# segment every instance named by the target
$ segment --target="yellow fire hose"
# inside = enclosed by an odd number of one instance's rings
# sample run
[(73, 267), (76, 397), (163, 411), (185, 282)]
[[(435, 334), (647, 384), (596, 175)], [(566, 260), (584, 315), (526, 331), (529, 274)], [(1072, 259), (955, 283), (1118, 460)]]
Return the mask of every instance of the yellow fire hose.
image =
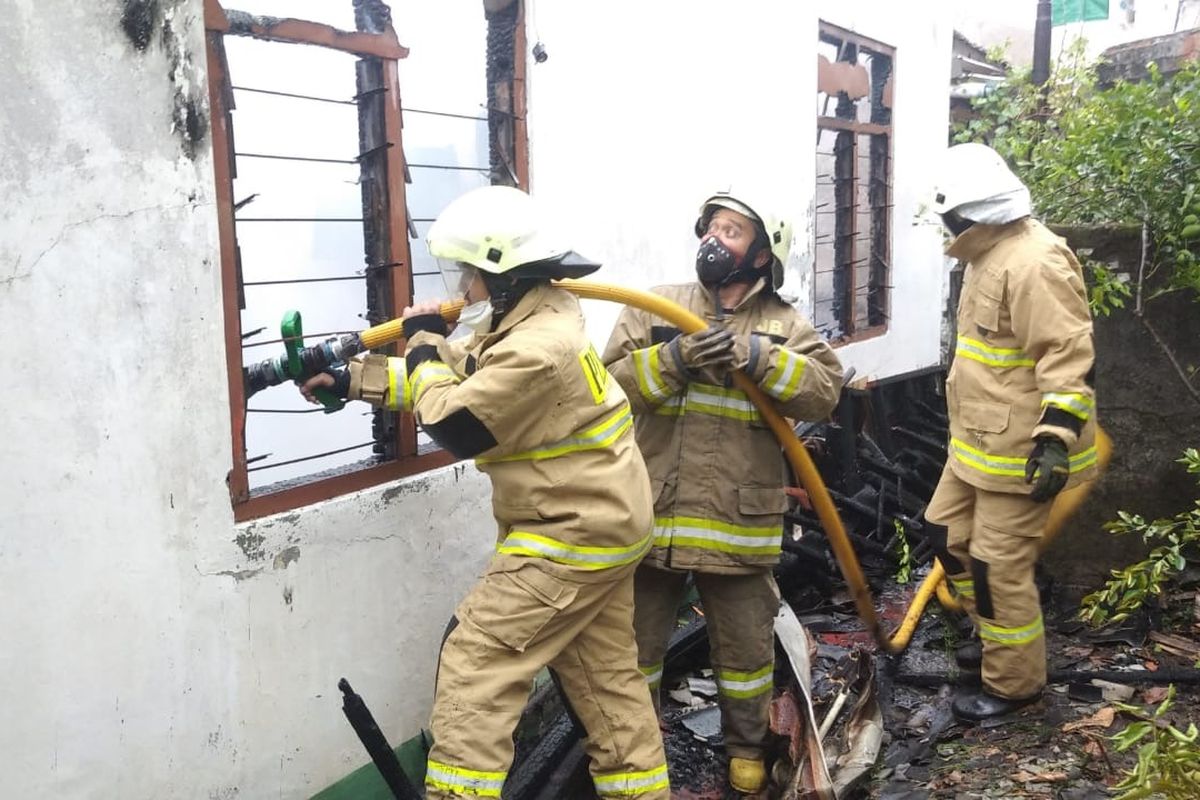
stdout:
[[(842, 574), (851, 592), (859, 617), (881, 649), (894, 655), (906, 647), (929, 600), (936, 593), (949, 608), (958, 605), (945, 586), (943, 567), (937, 561), (920, 587), (899, 629), (889, 638), (876, 613), (870, 589), (832, 499), (806, 449), (791, 427), (777, 411), (771, 399), (743, 372), (737, 371), (732, 375), (735, 385), (750, 398), (777, 437), (792, 468), (806, 491), (821, 522)], [(667, 299), (649, 292), (586, 281), (565, 280), (555, 283), (582, 298), (609, 301), (636, 307), (668, 321), (685, 333), (695, 333), (709, 327), (704, 320)], [(1089, 482), (1062, 493), (1055, 501), (1047, 527), (1047, 539), (1074, 512), (1088, 492)], [(374, 349), (402, 338), (402, 320), (396, 319), (362, 331), (360, 337), (365, 348)], [(1108, 436), (1097, 430), (1097, 444), (1100, 467), (1106, 465), (1112, 448)], [(448, 322), (456, 320), (464, 303), (457, 301), (443, 304), (439, 311)]]
[[(936, 592), (939, 601), (948, 611), (962, 611), (962, 606), (958, 599), (950, 593), (946, 584), (943, 565), (935, 558), (934, 565), (918, 590), (903, 621), (891, 639), (901, 651), (908, 645), (932, 593)], [(1061, 492), (1052, 505), (1040, 544), (1040, 549), (1044, 550), (1079, 507), (1090, 492), (1094, 481), (1088, 481)], [(1103, 472), (1111, 458), (1112, 443), (1110, 437), (1097, 426), (1095, 439), (1098, 469)]]

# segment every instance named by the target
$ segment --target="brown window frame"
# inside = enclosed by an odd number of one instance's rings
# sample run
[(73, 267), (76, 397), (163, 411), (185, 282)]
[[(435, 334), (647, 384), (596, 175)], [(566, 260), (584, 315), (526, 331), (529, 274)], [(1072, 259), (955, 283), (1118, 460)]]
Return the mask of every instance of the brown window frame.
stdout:
[[(854, 32), (821, 20), (819, 24), (819, 40), (839, 46), (839, 51), (852, 56), (854, 65), (861, 49), (887, 58), (887, 76), (868, 75), (874, 121), (858, 122), (856, 104), (843, 89), (824, 57), (818, 54), (818, 92), (839, 100), (835, 116), (817, 114), (817, 141), (819, 150), (823, 131), (836, 131), (834, 189), (834, 209), (817, 208), (814, 229), (815, 244), (825, 239), (826, 220), (832, 220), (834, 263), (827, 271), (817, 258), (820, 248), (814, 250), (814, 301), (817, 288), (816, 275), (826, 271), (833, 272), (834, 294), (834, 319), (840, 326), (841, 335), (832, 338), (832, 344), (841, 345), (881, 336), (888, 331), (890, 316), (892, 261), (893, 205), (892, 189), (894, 131), (891, 102), (895, 82), (896, 48), (862, 36)], [(858, 190), (864, 179), (859, 174), (860, 137), (868, 137), (872, 166), (883, 164), (884, 181), (873, 181), (867, 187), (870, 230), (864, 233), (871, 241), (867, 285), (867, 324), (860, 328), (856, 309), (858, 245), (864, 234), (859, 228)], [(814, 304), (814, 323), (820, 316)], [(818, 165), (817, 181), (823, 178)]]
[[(235, 170), (231, 125), (232, 93), (223, 47), (225, 35), (243, 35), (270, 41), (320, 46), (360, 56), (359, 77), (366, 71), (379, 81), (373, 113), (382, 113), (384, 141), (366, 149), (384, 162), (383, 173), (374, 175), (381, 194), (377, 218), (364, 218), (364, 227), (376, 224), (387, 243), (375, 262), (385, 267), (374, 271), (376, 284), (372, 286), (369, 267), (367, 294), (377, 293), (386, 318), (397, 317), (413, 296), (409, 222), (405, 187), (407, 170), (402, 143), (402, 107), (397, 64), (409, 52), (400, 44), (384, 5), (381, 30), (348, 32), (319, 23), (294, 19), (272, 20), (234, 28), (219, 0), (204, 0), (214, 171), (220, 254), (229, 403), (231, 409), (232, 467), (226, 477), (236, 522), (282, 512), (454, 463), (453, 455), (441, 450), (419, 452), (415, 419), (410, 413), (376, 412), (376, 448), (384, 451), (377, 463), (275, 491), (251, 494), (245, 445), (246, 398), (242, 375), (244, 363), (241, 324), (241, 288), (234, 214), (233, 181)], [(497, 109), (512, 149), (510, 156), (518, 185), (528, 187), (528, 140), (525, 119), (525, 58), (524, 3), (518, 6), (514, 36), (513, 75), (505, 93), (506, 108)], [(403, 352), (400, 342), (388, 349), (395, 355)]]

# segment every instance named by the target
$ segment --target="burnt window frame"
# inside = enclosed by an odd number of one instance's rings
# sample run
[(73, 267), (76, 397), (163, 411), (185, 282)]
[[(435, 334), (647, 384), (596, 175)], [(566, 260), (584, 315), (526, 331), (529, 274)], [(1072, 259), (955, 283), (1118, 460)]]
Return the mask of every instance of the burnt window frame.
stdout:
[[(358, 88), (360, 153), (367, 265), (365, 272), (368, 324), (374, 325), (399, 316), (402, 309), (413, 302), (413, 282), (410, 238), (414, 231), (407, 209), (406, 182), (411, 182), (403, 148), (403, 108), (397, 63), (407, 55), (392, 25), (388, 6), (378, 0), (354, 3), (357, 31), (351, 32), (313, 21), (235, 16), (235, 26), (219, 0), (204, 0), (204, 14), (229, 403), (231, 411), (232, 466), (226, 478), (236, 523), (283, 512), (435, 469), (457, 461), (448, 451), (419, 446), (414, 415), (378, 409), (373, 416), (374, 461), (345, 467), (273, 490), (250, 491), (245, 432), (247, 407), (242, 367), (256, 358), (245, 355), (240, 321), (244, 298), (237, 243), (233, 185), (236, 169), (232, 129), (233, 92), (223, 46), (225, 36), (236, 35), (283, 43), (320, 46), (360, 57), (355, 66)], [(524, 1), (516, 0), (498, 12), (489, 14), (489, 51), (493, 40), (492, 19), (506, 14), (500, 23), (511, 26), (512, 58), (495, 67), (491, 51), (488, 64), (489, 130), (493, 182), (528, 188), (528, 138), (525, 117), (525, 60)], [(403, 351), (399, 341), (384, 351), (397, 356)]]
[[(827, 179), (834, 187), (834, 208), (815, 207), (814, 240), (813, 322), (818, 326), (822, 320), (817, 293), (820, 273), (832, 273), (833, 292), (831, 313), (838, 334), (829, 338), (833, 345), (843, 345), (884, 335), (889, 328), (891, 300), (893, 213), (893, 104), (896, 68), (896, 48), (820, 19), (818, 40), (838, 48), (839, 62), (857, 64), (859, 52), (866, 49), (872, 56), (872, 74), (868, 74), (872, 119), (866, 123), (857, 120), (857, 102), (844, 91), (839, 91), (835, 77), (829, 73), (827, 59), (818, 52), (818, 93), (838, 100), (832, 115), (817, 110), (817, 183)], [(865, 179), (859, 173), (860, 136), (868, 140), (872, 177), (880, 165), (883, 179), (873, 179), (867, 186), (867, 209), (871, 218), (868, 232), (859, 231), (859, 188)], [(866, 324), (861, 326), (856, 304), (861, 287), (857, 286), (858, 242), (865, 238), (871, 241), (865, 293), (867, 304)], [(826, 131), (835, 132), (834, 175), (822, 175), (820, 160), (822, 138)], [(832, 242), (834, 264), (823, 264), (819, 259), (821, 242)]]

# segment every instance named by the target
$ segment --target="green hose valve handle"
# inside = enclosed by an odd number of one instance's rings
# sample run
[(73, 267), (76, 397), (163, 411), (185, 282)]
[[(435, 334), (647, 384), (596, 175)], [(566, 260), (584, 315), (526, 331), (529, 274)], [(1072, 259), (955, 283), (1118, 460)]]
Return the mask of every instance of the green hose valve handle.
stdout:
[[(299, 310), (290, 310), (285, 313), (281, 322), (281, 337), (284, 341), (286, 354), (285, 369), (287, 376), (297, 383), (301, 383), (312, 376), (306, 368), (303, 357), (304, 349), (303, 342), (302, 319)], [(314, 390), (313, 394), (320, 401), (324, 408), (324, 413), (329, 414), (340, 410), (345, 406), (345, 401), (327, 388), (322, 387)]]

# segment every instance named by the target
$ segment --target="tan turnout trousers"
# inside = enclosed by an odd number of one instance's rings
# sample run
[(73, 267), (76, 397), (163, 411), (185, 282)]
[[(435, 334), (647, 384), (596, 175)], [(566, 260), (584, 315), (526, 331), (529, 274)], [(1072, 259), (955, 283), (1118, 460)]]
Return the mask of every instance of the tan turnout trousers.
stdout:
[(593, 780), (599, 797), (668, 800), (670, 793), (661, 736), (631, 638), (634, 564), (601, 571), (585, 571), (544, 560), (498, 554), (481, 580), (456, 609), (456, 623), (442, 646), (432, 724), (434, 743), (427, 762), (426, 799), (499, 797), (513, 754), (512, 733), (529, 696), (536, 672), (547, 665), (556, 672), (567, 698), (586, 731), (585, 749), (590, 757)]
[[(761, 569), (745, 574), (719, 574), (696, 571), (692, 572), (706, 618), (712, 667), (717, 683), (725, 748), (730, 757), (761, 759), (768, 732), (769, 709), (774, 683), (774, 644), (773, 625), (781, 598), (770, 569)], [(638, 665), (649, 687), (657, 710), (659, 703), (664, 659), (670, 634), (675, 628), (679, 607), (685, 590), (687, 572), (663, 570), (644, 563), (638, 568), (635, 580), (636, 626)]]
[(930, 522), (948, 527), (947, 555), (942, 556), (946, 574), (978, 630), (983, 646), (982, 680), (986, 691), (1004, 698), (1025, 698), (1038, 693), (1046, 684), (1046, 653), (1043, 621), (1034, 572), (1044, 527), (1052, 504), (1033, 502), (1027, 495), (988, 491), (966, 483), (947, 465), (925, 515)]

